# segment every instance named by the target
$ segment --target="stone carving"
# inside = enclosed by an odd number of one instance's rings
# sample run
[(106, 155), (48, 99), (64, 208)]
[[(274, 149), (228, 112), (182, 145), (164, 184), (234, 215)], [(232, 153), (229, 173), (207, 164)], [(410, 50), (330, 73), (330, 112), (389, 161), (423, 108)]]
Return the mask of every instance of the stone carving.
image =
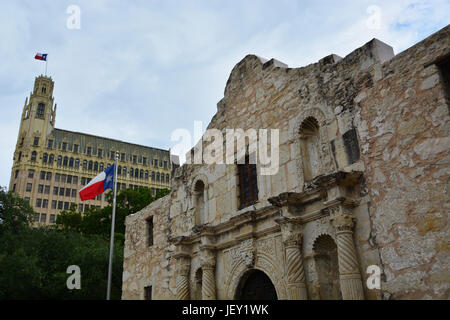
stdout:
[(286, 261), (286, 275), (288, 284), (289, 294), (291, 299), (299, 300), (299, 299), (303, 300), (307, 299), (304, 270), (303, 261), (301, 250), (302, 242), (302, 230), (300, 225), (285, 220), (280, 222), (282, 238), (285, 249)]
[(353, 239), (353, 229), (355, 222), (354, 216), (340, 208), (340, 210), (335, 210), (331, 217), (331, 221), (336, 231), (336, 237), (338, 252), (339, 271), (342, 296), (344, 300), (357, 300), (364, 299), (363, 286), (362, 288), (361, 276), (359, 272), (359, 264), (356, 254), (356, 250)]
[(203, 250), (201, 253), (202, 278), (202, 300), (216, 300), (216, 293), (215, 272), (216, 258), (214, 253), (210, 250)]
[(177, 259), (177, 276), (176, 285), (177, 299), (180, 300), (186, 300), (190, 299), (189, 288), (189, 277), (188, 277), (190, 269), (190, 259), (187, 257), (181, 257)]

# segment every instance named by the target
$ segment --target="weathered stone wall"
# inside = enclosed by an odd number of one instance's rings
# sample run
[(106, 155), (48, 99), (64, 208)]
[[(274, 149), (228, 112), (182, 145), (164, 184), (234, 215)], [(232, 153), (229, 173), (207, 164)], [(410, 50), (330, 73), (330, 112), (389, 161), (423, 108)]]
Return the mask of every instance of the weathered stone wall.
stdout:
[(372, 234), (373, 244), (379, 249), (381, 261), (385, 275), (385, 280), (382, 284), (384, 296), (396, 299), (445, 299), (449, 297), (450, 272), (448, 219), (449, 209), (448, 185), (450, 174), (450, 127), (449, 106), (446, 102), (444, 83), (437, 66), (431, 63), (448, 54), (450, 46), (450, 28), (448, 27), (395, 57), (385, 64), (374, 66), (370, 71), (374, 85), (359, 93), (361, 109), (361, 118), (356, 119), (366, 167), (365, 175), (370, 198), (370, 212), (372, 223)]
[[(171, 251), (173, 251), (173, 246), (168, 245), (168, 216), (167, 214), (171, 198), (167, 196), (152, 203), (147, 207), (138, 213), (128, 216), (126, 220), (126, 229), (124, 255), (124, 265), (123, 280), (122, 299), (140, 300), (144, 299), (144, 288), (152, 285), (152, 297), (155, 299), (175, 299), (175, 277), (174, 279), (175, 267), (174, 262), (170, 258)], [(150, 236), (146, 220), (153, 216), (153, 245), (149, 246), (148, 237)]]
[[(345, 215), (355, 217), (353, 236), (358, 271), (364, 285), (367, 277), (366, 270), (369, 265), (379, 265), (384, 272), (381, 290), (368, 290), (363, 284), (363, 296), (368, 299), (443, 298), (448, 297), (448, 233), (449, 123), (449, 110), (445, 100), (443, 84), (436, 66), (432, 62), (448, 53), (450, 26), (394, 57), (391, 47), (375, 39), (342, 58), (332, 54), (313, 64), (300, 68), (291, 68), (274, 59), (268, 61), (250, 54), (233, 68), (226, 86), (224, 97), (217, 105), (218, 110), (208, 127), (222, 130), (224, 137), (226, 128), (257, 129), (266, 128), (279, 129), (279, 169), (276, 175), (258, 175), (258, 203), (239, 211), (237, 165), (184, 165), (176, 171), (172, 181), (172, 193), (127, 219), (123, 299), (141, 299), (145, 285), (153, 285), (154, 298), (171, 299), (176, 297), (177, 279), (174, 256), (184, 257), (188, 274), (188, 290), (191, 298), (201, 297), (196, 276), (204, 261), (202, 255), (206, 248), (214, 254), (215, 297), (219, 299), (232, 299), (241, 276), (250, 268), (262, 269), (276, 286), (278, 297), (284, 299), (296, 297), (289, 288), (289, 261), (283, 250), (289, 244), (276, 217), (280, 209), (268, 200), (283, 195), (295, 195), (299, 202), (287, 210), (286, 215), (301, 222), (300, 245), (308, 298), (320, 299), (315, 261), (314, 243), (322, 235), (329, 235), (336, 243), (340, 244), (331, 212), (345, 197)], [(342, 176), (343, 172), (361, 172), (363, 178), (351, 184), (333, 186), (322, 181)], [(196, 203), (195, 184), (200, 180), (204, 183), (202, 225), (195, 225), (199, 207)], [(155, 219), (155, 246), (147, 247), (145, 220), (152, 214)], [(310, 140), (302, 134), (305, 122), (317, 130), (317, 139)], [(309, 148), (317, 148), (314, 152), (305, 152)]]

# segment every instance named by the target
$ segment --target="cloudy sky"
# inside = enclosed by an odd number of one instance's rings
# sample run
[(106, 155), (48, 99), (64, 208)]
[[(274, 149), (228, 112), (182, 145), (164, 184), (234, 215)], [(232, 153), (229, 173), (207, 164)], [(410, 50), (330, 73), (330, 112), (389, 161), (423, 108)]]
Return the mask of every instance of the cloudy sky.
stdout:
[[(224, 87), (233, 66), (250, 53), (269, 59), (275, 58), (293, 67), (304, 66), (332, 53), (344, 56), (375, 37), (393, 46), (396, 54), (449, 24), (450, 0), (420, 1), (403, 0), (387, 1), (361, 0), (347, 1), (243, 0), (111, 1), (101, 0), (77, 1), (45, 0), (35, 1), (3, 0), (0, 12), (0, 161), (0, 186), (8, 186), (21, 113), (25, 99), (32, 89), (35, 76), (43, 73), (45, 63), (34, 59), (35, 52), (48, 53), (48, 73), (55, 81), (54, 97), (57, 105), (56, 128), (83, 132), (161, 148), (171, 148), (177, 143), (171, 141), (171, 133), (178, 128), (185, 128), (193, 132), (195, 120), (203, 121), (204, 129), (216, 111), (216, 104), (223, 96)], [(73, 12), (67, 9), (72, 5), (79, 6), (80, 14), (80, 29), (68, 28), (68, 24), (76, 27)]]

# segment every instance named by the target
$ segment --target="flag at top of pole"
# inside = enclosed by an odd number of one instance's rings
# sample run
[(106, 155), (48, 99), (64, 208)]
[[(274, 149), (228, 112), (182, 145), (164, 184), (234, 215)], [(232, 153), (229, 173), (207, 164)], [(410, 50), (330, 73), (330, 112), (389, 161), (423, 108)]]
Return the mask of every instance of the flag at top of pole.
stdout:
[(82, 201), (89, 200), (95, 198), (97, 195), (102, 193), (108, 189), (114, 189), (114, 185), (115, 163), (114, 165), (109, 166), (106, 170), (102, 172), (95, 177), (84, 187), (78, 192)]
[(37, 53), (35, 56), (35, 59), (40, 60), (47, 61), (47, 56), (48, 54)]

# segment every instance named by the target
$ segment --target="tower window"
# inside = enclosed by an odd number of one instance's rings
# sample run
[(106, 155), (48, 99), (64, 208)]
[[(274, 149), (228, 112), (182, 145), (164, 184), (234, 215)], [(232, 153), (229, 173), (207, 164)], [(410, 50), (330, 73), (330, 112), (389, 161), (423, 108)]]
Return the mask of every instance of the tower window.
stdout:
[(36, 161), (37, 153), (38, 152), (34, 151), (31, 153), (31, 161)]
[(65, 142), (63, 142), (62, 145), (62, 150), (65, 151), (66, 151), (67, 147), (67, 143)]
[(38, 146), (39, 142), (39, 137), (35, 137), (34, 140), (33, 144), (34, 146)]
[(121, 161), (125, 161), (125, 153), (121, 153)]
[(246, 159), (245, 164), (238, 164), (239, 188), (239, 195), (240, 203), (239, 210), (253, 204), (257, 201), (258, 197), (257, 178), (256, 168), (256, 164), (250, 164), (248, 156)]
[(23, 152), (19, 152), (18, 157), (18, 162), (20, 162), (21, 161), (22, 153)]
[(50, 140), (49, 138), (47, 147), (50, 149), (53, 147), (53, 140)]
[(87, 147), (87, 153), (86, 151), (87, 155), (91, 155), (92, 148), (91, 147)]
[(16, 170), (15, 173), (15, 178), (17, 178), (19, 173), (19, 170)]
[(102, 156), (102, 149), (98, 149), (98, 157), (101, 158)]
[(136, 164), (137, 162), (137, 156), (135, 155), (134, 154), (132, 160), (133, 158), (133, 163)]
[(45, 105), (43, 103), (39, 103), (37, 109), (36, 117), (39, 118), (44, 118), (45, 110)]
[(76, 144), (74, 144), (73, 147), (73, 151), (74, 153), (78, 153), (79, 146)]

